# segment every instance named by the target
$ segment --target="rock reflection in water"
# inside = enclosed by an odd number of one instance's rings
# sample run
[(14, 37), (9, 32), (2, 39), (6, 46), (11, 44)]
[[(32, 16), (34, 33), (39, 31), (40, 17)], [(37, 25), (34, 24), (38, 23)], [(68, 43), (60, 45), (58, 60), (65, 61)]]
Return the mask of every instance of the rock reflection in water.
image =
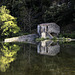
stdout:
[(60, 51), (60, 45), (57, 43), (52, 42), (54, 41), (48, 40), (50, 41), (46, 40), (45, 41), (41, 41), (37, 46), (37, 52), (40, 54), (53, 56), (57, 55)]

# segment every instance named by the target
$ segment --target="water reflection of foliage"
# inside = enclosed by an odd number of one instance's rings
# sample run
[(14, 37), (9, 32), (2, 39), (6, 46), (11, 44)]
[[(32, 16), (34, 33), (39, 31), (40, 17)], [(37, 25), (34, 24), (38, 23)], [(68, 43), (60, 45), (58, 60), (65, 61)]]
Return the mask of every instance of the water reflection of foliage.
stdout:
[(67, 54), (66, 53), (66, 47), (63, 48), (63, 46), (59, 54), (54, 57), (53, 57), (42, 55), (37, 54), (36, 47), (36, 45), (32, 45), (26, 44), (22, 43), (24, 44), (20, 44), (20, 46), (22, 46), (20, 51), (18, 53), (17, 57), (18, 57), (16, 61), (15, 60), (14, 65), (12, 62), (12, 65), (10, 69), (11, 70), (7, 70), (10, 72), (6, 72), (5, 75), (10, 75), (8, 74), (12, 75), (10, 74), (15, 75), (21, 75), (19, 74), (24, 75), (75, 75), (75, 56)]
[(11, 62), (12, 62), (16, 59), (17, 51), (21, 48), (19, 46), (15, 44), (3, 43), (1, 48), (0, 49), (0, 69), (3, 73), (4, 72), (8, 69), (6, 68), (9, 68)]
[[(64, 52), (65, 50), (64, 48), (59, 54), (54, 57), (53, 57), (42, 55), (37, 54), (36, 50), (36, 46), (29, 45), (27, 44), (28, 45), (23, 44), (22, 47), (23, 45), (22, 49), (24, 50), (20, 50), (19, 54), (18, 52), (18, 57), (16, 62), (11, 66), (15, 67), (12, 69), (12, 71), (14, 74), (13, 75), (23, 74), (26, 75), (36, 75), (34, 74), (39, 75), (64, 75), (62, 74), (67, 75), (71, 75), (74, 70), (75, 72), (75, 64), (74, 66), (75, 62), (74, 57), (72, 57), (72, 56), (68, 54), (68, 55)], [(11, 74), (11, 69), (10, 72)]]

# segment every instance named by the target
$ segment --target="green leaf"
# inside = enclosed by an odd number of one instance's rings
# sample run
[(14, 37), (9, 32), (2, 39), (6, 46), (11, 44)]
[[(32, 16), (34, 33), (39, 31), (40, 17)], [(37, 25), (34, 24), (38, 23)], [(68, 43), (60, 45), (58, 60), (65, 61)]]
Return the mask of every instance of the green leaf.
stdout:
[(9, 35), (7, 36), (11, 35), (11, 32), (14, 34), (18, 33), (20, 30), (20, 29), (17, 25), (16, 18), (12, 16), (9, 14), (10, 12), (7, 8), (6, 10), (6, 6), (2, 6), (1, 8), (0, 6), (0, 23), (2, 34), (0, 35)]

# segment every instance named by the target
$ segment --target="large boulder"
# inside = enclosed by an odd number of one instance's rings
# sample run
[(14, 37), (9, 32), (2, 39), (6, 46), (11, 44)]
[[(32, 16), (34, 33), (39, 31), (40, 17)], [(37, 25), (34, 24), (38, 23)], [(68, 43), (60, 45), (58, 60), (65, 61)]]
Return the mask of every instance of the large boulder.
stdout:
[(51, 40), (53, 37), (54, 36), (58, 36), (58, 35), (60, 32), (60, 27), (55, 23), (41, 23), (43, 24), (39, 24), (37, 28), (37, 32), (42, 39), (42, 37), (45, 38), (49, 37)]

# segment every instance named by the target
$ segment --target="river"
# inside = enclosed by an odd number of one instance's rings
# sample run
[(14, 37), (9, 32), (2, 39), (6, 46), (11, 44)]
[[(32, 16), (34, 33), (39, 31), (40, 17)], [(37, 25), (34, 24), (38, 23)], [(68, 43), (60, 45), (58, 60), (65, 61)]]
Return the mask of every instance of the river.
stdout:
[(0, 75), (75, 75), (75, 42), (64, 42), (66, 43), (60, 42), (47, 41), (43, 41), (41, 42), (40, 42), (36, 44), (28, 44), (24, 42), (20, 42), (8, 43), (0, 43)]

